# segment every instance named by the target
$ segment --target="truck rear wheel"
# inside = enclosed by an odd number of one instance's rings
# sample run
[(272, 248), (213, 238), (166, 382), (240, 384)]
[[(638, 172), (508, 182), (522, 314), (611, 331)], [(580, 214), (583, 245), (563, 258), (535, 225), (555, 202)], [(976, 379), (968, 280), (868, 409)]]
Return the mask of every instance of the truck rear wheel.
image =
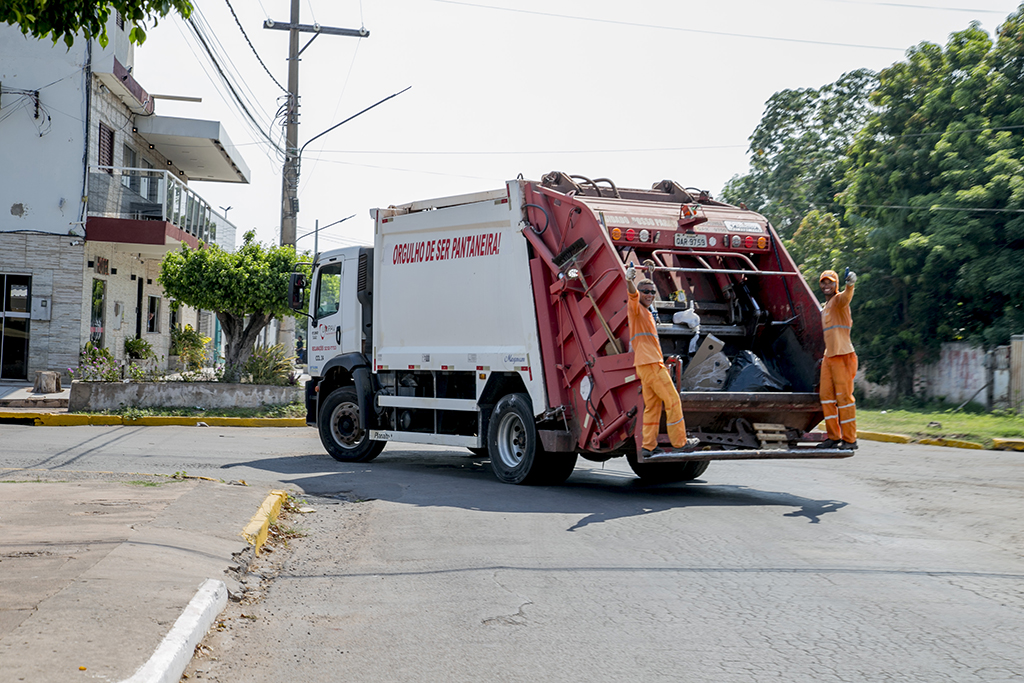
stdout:
[(342, 387), (330, 393), (324, 402), (318, 420), (318, 429), (321, 440), (328, 453), (336, 460), (346, 462), (369, 462), (379, 455), (387, 442), (370, 440), (368, 432), (362, 428), (360, 419), (357, 392), (353, 387)]
[(665, 483), (691, 481), (703, 474), (710, 462), (706, 460), (700, 461), (656, 463), (639, 463), (636, 453), (630, 452), (627, 456), (627, 461), (630, 467), (639, 478), (648, 483)]
[(576, 460), (576, 453), (546, 453), (540, 444), (533, 417), (530, 399), (526, 394), (518, 393), (504, 396), (498, 402), (491, 417), (488, 432), (488, 447), (492, 470), (500, 481), (511, 484), (548, 485), (563, 483), (573, 471)]

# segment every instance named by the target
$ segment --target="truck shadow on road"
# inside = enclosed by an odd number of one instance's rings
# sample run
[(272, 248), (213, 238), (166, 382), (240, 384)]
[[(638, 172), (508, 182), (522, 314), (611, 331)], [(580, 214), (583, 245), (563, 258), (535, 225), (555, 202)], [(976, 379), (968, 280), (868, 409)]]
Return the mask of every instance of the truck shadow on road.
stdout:
[(709, 483), (705, 478), (683, 483), (649, 485), (625, 471), (578, 466), (567, 482), (559, 486), (510, 486), (495, 480), (487, 461), (444, 451), (433, 452), (390, 450), (371, 463), (339, 463), (325, 456), (279, 457), (234, 464), (270, 471), (289, 477), (280, 480), (298, 486), (306, 495), (354, 500), (381, 500), (428, 507), (451, 507), (490, 512), (575, 514), (584, 516), (566, 530), (571, 532), (612, 520), (645, 515), (681, 508), (754, 506), (786, 509), (785, 517), (806, 519), (808, 523), (818, 524), (824, 515), (835, 512), (846, 506), (846, 502), (826, 499), (818, 500), (783, 492), (763, 490), (743, 485)]

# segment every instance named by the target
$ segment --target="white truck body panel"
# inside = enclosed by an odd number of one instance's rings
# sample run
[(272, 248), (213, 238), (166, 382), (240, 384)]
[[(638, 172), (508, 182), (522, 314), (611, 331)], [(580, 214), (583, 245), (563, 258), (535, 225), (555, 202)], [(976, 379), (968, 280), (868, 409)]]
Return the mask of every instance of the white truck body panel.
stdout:
[(526, 241), (521, 231), (522, 199), (519, 183), (511, 180), (506, 189), (375, 210), (373, 340), (373, 372), (410, 369), (440, 371), (519, 372), (538, 416), (548, 409), (543, 380), (542, 363)]

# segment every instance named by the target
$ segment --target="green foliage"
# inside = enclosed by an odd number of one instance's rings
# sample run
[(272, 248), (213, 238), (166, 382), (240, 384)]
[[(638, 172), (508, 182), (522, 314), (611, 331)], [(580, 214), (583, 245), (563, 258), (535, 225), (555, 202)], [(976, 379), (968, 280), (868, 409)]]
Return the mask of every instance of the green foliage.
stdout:
[[(227, 252), (216, 246), (205, 246), (194, 250), (183, 244), (181, 250), (168, 253), (161, 263), (160, 281), (167, 295), (193, 308), (216, 311), (225, 336), (225, 381), (237, 381), (239, 372), (247, 361), (259, 332), (275, 317), (295, 316), (288, 306), (287, 295), (289, 278), (298, 261), (294, 248), (289, 246), (265, 246), (255, 241), (255, 233), (251, 231), (245, 234), (243, 243), (237, 252)], [(303, 266), (305, 273), (309, 277), (309, 266)]]
[(251, 355), (243, 368), (243, 373), (249, 376), (251, 383), (283, 386), (293, 384), (292, 365), (293, 357), (287, 357), (281, 344), (261, 345), (254, 348)]
[(912, 394), (914, 365), (934, 360), (943, 341), (971, 340), (989, 346), (1007, 343), (1011, 334), (1024, 332), (1024, 42), (1024, 5), (1001, 26), (994, 40), (975, 23), (951, 35), (944, 47), (926, 42), (908, 49), (905, 59), (876, 74), (857, 70), (818, 90), (789, 90), (776, 93), (767, 104), (765, 115), (750, 139), (751, 173), (733, 178), (723, 191), (725, 198), (763, 212), (779, 230), (804, 274), (814, 282), (822, 269), (849, 267), (861, 276), (853, 302), (854, 342), (870, 380), (893, 383), (898, 398)]
[(80, 352), (78, 368), (68, 368), (68, 372), (72, 380), (94, 382), (118, 382), (126, 380), (135, 381), (154, 381), (161, 378), (162, 374), (157, 367), (157, 359), (154, 353), (150, 358), (135, 362), (127, 362), (123, 360), (116, 360), (108, 349), (95, 346), (92, 342), (88, 342)]
[(185, 18), (190, 17), (193, 7), (191, 0), (6, 0), (0, 4), (0, 22), (17, 25), (23, 33), (40, 39), (50, 37), (55, 44), (62, 39), (69, 49), (79, 33), (86, 39), (96, 38), (103, 48), (109, 43), (105, 25), (114, 11), (120, 13), (126, 22), (134, 24), (129, 33), (129, 40), (135, 44), (142, 44), (146, 38), (145, 22), (152, 19), (154, 27), (160, 19), (173, 11)]
[(176, 326), (171, 330), (171, 349), (170, 354), (179, 356), (185, 370), (193, 372), (200, 370), (206, 362), (207, 346), (213, 339), (203, 336), (190, 325)]
[(867, 69), (862, 69), (845, 74), (835, 82), (816, 90), (811, 88), (779, 91), (769, 99), (760, 123), (750, 137), (750, 174), (732, 178), (722, 191), (723, 199), (735, 203), (744, 202), (750, 209), (763, 213), (784, 237), (791, 237), (808, 212), (814, 210), (840, 213), (841, 209), (834, 197), (842, 188), (844, 152), (862, 126), (869, 111), (868, 96), (876, 82), (876, 75)]
[(124, 346), (126, 354), (129, 358), (136, 359), (155, 359), (156, 355), (152, 348), (151, 344), (146, 340), (141, 338), (125, 337), (124, 342)]

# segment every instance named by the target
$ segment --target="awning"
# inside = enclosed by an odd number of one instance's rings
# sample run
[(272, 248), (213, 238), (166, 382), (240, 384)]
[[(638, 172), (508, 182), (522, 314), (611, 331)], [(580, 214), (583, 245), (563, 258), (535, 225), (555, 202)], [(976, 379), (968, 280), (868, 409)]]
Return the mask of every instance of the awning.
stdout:
[(150, 143), (152, 147), (186, 175), (189, 181), (208, 181), (242, 183), (249, 183), (250, 171), (219, 121), (214, 121), (161, 116), (139, 117), (135, 119), (136, 132)]

